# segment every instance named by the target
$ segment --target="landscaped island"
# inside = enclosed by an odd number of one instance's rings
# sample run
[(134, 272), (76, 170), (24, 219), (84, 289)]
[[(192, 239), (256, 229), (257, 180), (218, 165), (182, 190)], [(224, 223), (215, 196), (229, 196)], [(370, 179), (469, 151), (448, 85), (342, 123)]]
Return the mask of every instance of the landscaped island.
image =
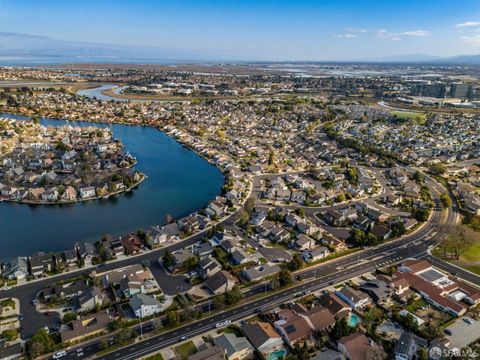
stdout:
[(125, 150), (121, 141), (115, 138), (110, 128), (64, 126), (58, 127), (46, 127), (35, 121), (17, 121), (0, 117), (0, 200), (37, 204), (69, 203), (111, 196), (125, 192), (136, 186), (145, 178), (144, 174), (133, 169), (136, 159)]

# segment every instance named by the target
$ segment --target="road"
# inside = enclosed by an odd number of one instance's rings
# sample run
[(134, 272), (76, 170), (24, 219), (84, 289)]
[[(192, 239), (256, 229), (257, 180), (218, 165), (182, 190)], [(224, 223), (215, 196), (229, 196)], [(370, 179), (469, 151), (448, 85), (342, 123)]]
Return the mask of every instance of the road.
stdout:
[[(194, 324), (189, 324), (104, 356), (105, 359), (133, 359), (178, 342), (181, 336), (194, 336), (214, 328), (215, 324), (226, 319), (237, 320), (253, 314), (255, 310), (267, 304), (270, 306), (291, 300), (294, 294), (300, 291), (309, 290), (313, 291), (323, 288), (333, 281), (338, 282), (362, 273), (370, 271), (389, 262), (399, 261), (406, 258), (420, 256), (430, 258), (426, 252), (428, 246), (441, 239), (442, 235), (438, 234), (438, 225), (442, 223), (452, 223), (458, 220), (457, 209), (453, 208), (447, 212), (442, 212), (440, 207), (436, 207), (432, 214), (431, 218), (421, 229), (399, 240), (386, 243), (374, 248), (367, 249), (356, 255), (344, 257), (303, 272), (300, 276), (305, 282), (294, 287), (271, 295), (262, 300), (255, 300), (199, 321)], [(72, 273), (68, 273), (46, 281), (28, 283), (22, 286), (0, 291), (0, 296), (17, 297), (21, 303), (21, 310), (25, 317), (21, 325), (25, 328), (24, 336), (30, 336), (41, 326), (57, 325), (60, 320), (56, 317), (47, 317), (37, 312), (31, 301), (40, 290), (54, 282), (72, 277)], [(144, 260), (149, 260), (151, 264), (156, 264), (159, 257), (164, 254), (164, 248), (134, 257), (128, 258), (101, 266), (97, 269), (102, 272), (130, 265), (137, 264)], [(87, 357), (98, 351), (98, 342), (86, 346), (78, 353), (78, 347), (69, 351), (67, 356), (79, 359)], [(168, 247), (172, 252), (201, 240), (205, 233), (200, 233), (186, 240), (173, 244)], [(428, 178), (426, 180), (436, 198), (445, 191), (434, 181)], [(236, 214), (223, 221), (226, 228), (233, 227), (236, 220)], [(466, 272), (465, 279), (474, 283), (480, 284), (479, 278)], [(254, 181), (252, 196), (256, 196), (259, 190), (259, 181)], [(248, 292), (247, 296), (260, 293), (263, 289), (258, 287)], [(93, 269), (79, 270), (77, 273), (89, 273)], [(459, 272), (456, 268), (453, 272)]]

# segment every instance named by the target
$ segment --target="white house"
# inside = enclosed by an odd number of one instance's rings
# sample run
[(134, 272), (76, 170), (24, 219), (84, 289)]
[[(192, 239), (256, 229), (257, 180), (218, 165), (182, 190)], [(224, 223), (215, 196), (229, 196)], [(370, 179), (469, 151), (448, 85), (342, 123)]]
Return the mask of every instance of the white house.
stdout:
[(136, 294), (130, 299), (129, 304), (134, 313), (137, 318), (144, 318), (155, 314), (161, 312), (161, 303), (155, 298), (145, 294), (139, 293)]

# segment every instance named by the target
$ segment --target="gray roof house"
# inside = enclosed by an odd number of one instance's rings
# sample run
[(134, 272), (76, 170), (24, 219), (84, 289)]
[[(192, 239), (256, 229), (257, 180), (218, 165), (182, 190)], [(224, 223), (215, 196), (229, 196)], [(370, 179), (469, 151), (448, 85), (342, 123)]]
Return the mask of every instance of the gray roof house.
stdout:
[(223, 349), (228, 360), (239, 359), (237, 360), (248, 359), (252, 359), (253, 355), (254, 349), (250, 342), (244, 337), (238, 337), (232, 333), (226, 333), (213, 339), (214, 344)]
[(280, 271), (280, 267), (276, 265), (261, 265), (259, 266), (247, 269), (242, 272), (243, 276), (249, 281), (255, 281), (263, 279), (265, 277), (273, 275), (279, 272)]

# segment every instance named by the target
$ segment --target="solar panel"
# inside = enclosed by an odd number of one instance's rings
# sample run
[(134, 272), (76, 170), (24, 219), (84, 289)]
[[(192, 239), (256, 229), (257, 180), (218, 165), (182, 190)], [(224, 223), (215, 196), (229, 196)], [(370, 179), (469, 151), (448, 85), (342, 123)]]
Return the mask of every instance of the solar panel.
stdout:
[(294, 325), (290, 324), (291, 325), (287, 325), (285, 328), (285, 330), (287, 333), (288, 334), (295, 332), (296, 330)]
[(427, 281), (429, 282), (433, 282), (438, 280), (444, 277), (445, 275), (439, 272), (434, 269), (430, 269), (418, 274)]

